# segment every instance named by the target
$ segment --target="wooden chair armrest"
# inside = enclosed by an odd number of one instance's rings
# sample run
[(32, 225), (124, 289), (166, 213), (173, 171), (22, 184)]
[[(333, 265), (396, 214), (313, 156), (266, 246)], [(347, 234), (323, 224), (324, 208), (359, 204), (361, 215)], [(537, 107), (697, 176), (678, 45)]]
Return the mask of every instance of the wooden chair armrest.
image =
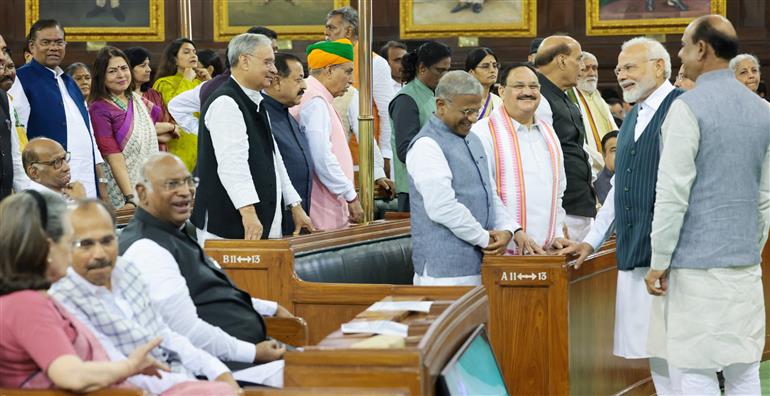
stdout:
[(86, 396), (141, 396), (146, 394), (140, 389), (109, 388), (83, 394), (78, 394), (64, 390), (40, 389), (12, 389), (0, 388), (0, 395), (5, 396), (73, 396), (77, 395)]
[(299, 347), (308, 345), (309, 337), (307, 324), (304, 319), (296, 317), (291, 318), (269, 317), (264, 317), (267, 328), (267, 331), (270, 336), (280, 341), (290, 345)]

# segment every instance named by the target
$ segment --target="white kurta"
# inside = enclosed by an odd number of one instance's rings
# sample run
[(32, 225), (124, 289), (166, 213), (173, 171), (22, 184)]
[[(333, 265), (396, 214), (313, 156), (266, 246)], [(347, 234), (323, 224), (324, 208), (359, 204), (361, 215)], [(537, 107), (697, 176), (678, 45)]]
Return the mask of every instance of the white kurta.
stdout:
[[(645, 336), (648, 332), (650, 310), (652, 298), (647, 291), (643, 281), (648, 269), (644, 267), (630, 271), (618, 271), (613, 354), (618, 356), (633, 359), (650, 357)], [(614, 194), (614, 176), (612, 182), (613, 186), (608, 193), (604, 204), (598, 212), (593, 226), (583, 241), (589, 243), (596, 251), (600, 246), (615, 219)], [(663, 101), (674, 88), (668, 81), (664, 81), (661, 85), (640, 104), (634, 131), (634, 140), (637, 142)], [(628, 118), (625, 122), (633, 122)]]
[[(718, 369), (734, 363), (752, 363), (761, 360), (765, 339), (765, 317), (761, 269), (758, 263), (745, 263), (745, 266), (725, 268), (695, 269), (672, 268), (669, 275), (670, 280), (667, 296), (654, 297), (649, 333), (649, 350), (651, 355), (666, 358), (673, 367), (695, 369)], [(652, 250), (651, 267), (656, 270), (667, 270), (679, 239), (690, 196), (691, 188), (697, 173), (695, 159), (698, 154), (700, 132), (697, 118), (683, 101), (675, 100), (662, 127), (662, 151), (658, 173), (657, 196), (651, 236)], [(768, 148), (762, 167), (758, 201), (759, 230), (757, 236), (758, 249), (761, 251), (766, 242), (770, 220), (770, 148)]]
[[(513, 126), (517, 133), (520, 146), (520, 161), (523, 170), (526, 199), (526, 227), (524, 231), (540, 245), (546, 248), (545, 243), (553, 238), (562, 236), (562, 230), (565, 214), (562, 204), (563, 195), (566, 188), (566, 178), (563, 160), (559, 162), (559, 169), (552, 169), (550, 154), (543, 132), (552, 134), (551, 130), (541, 131), (537, 124), (529, 127), (521, 124), (511, 118)], [(497, 165), (495, 159), (495, 148), (489, 125), (489, 119), (485, 118), (475, 123), (472, 128), (472, 133), (479, 137), (485, 150), (492, 183), (497, 186)], [(558, 172), (559, 182), (556, 193), (556, 227), (549, 235), (554, 192), (553, 181), (554, 172)], [(505, 206), (512, 220), (516, 223), (516, 204), (509, 203)], [(507, 187), (506, 196), (520, 196), (514, 183), (509, 183)], [(501, 147), (505, 155), (513, 156), (514, 147)], [(515, 243), (512, 239), (508, 249), (513, 250)], [(556, 147), (562, 158), (560, 145), (556, 143)], [(553, 141), (558, 142), (558, 138), (553, 134)], [(515, 224), (515, 229), (523, 226), (520, 224)], [(507, 169), (506, 173), (512, 173), (513, 169)]]

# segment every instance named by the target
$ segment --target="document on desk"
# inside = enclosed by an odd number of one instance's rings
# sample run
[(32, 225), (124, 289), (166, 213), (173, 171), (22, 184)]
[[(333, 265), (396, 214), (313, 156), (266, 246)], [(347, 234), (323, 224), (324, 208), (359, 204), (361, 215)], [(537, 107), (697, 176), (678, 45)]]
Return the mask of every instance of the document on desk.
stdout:
[(408, 337), (408, 325), (386, 320), (375, 320), (373, 321), (354, 321), (342, 324), (341, 331), (346, 334), (355, 333), (371, 333), (383, 335), (391, 335), (403, 337)]
[(284, 367), (284, 359), (268, 362), (270, 363), (261, 364), (241, 370), (233, 372), (233, 377), (237, 380), (259, 384), (264, 384), (269, 378), (278, 374)]
[(433, 301), (381, 301), (375, 303), (366, 310), (369, 311), (373, 311), (377, 312), (386, 311), (407, 311), (429, 313)]

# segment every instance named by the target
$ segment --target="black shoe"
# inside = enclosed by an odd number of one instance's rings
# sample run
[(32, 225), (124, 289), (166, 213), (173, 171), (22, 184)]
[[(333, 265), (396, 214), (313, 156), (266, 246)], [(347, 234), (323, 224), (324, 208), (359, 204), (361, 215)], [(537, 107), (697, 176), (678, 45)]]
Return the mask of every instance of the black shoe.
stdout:
[(455, 5), (455, 6), (450, 12), (452, 13), (456, 13), (463, 10), (468, 8), (472, 6), (471, 5), (470, 3), (466, 3), (462, 2)]
[(94, 6), (86, 15), (86, 18), (91, 18), (95, 17), (99, 15), (105, 11), (105, 7)]
[(654, 10), (654, 0), (645, 0), (645, 7), (647, 12), (653, 12)]
[(472, 11), (477, 14), (481, 12), (483, 8), (482, 4), (478, 3), (476, 3), (472, 5)]
[(681, 0), (668, 0), (666, 5), (670, 6), (675, 7), (681, 11), (687, 11), (689, 10), (688, 6), (684, 4)]
[(112, 13), (114, 18), (119, 21), (122, 22), (126, 21), (125, 20), (125, 16), (120, 7), (115, 7), (117, 8), (112, 8)]

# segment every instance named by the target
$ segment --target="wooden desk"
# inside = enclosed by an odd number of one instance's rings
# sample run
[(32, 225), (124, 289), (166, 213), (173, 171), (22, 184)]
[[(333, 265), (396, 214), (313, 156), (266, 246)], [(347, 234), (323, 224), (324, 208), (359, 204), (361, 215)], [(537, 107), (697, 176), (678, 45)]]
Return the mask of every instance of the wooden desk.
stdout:
[(400, 322), (409, 324), (409, 334), (404, 348), (390, 349), (352, 349), (351, 345), (369, 337), (366, 335), (343, 335), (338, 329), (315, 346), (306, 348), (304, 352), (286, 352), (285, 359), (284, 382), (286, 386), (317, 387), (346, 386), (368, 388), (390, 388), (403, 385), (413, 395), (433, 395), (438, 374), (471, 332), (480, 324), (486, 322), (488, 317), (488, 306), (486, 293), (482, 287), (476, 287), (454, 301), (435, 301), (429, 314), (411, 313)]

